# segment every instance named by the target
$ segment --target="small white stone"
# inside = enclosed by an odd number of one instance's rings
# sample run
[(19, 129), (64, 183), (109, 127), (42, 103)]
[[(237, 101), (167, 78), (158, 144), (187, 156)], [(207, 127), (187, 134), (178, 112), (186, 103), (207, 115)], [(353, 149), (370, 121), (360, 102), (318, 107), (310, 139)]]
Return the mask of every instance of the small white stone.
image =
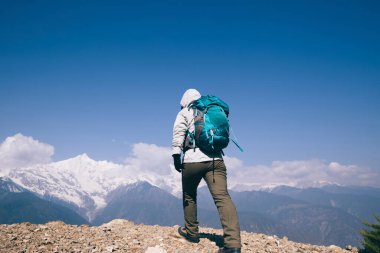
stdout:
[(114, 252), (115, 250), (116, 249), (112, 246), (108, 246), (107, 248), (106, 246), (106, 250), (109, 252)]
[(157, 245), (155, 247), (151, 247), (147, 248), (148, 249), (144, 252), (147, 253), (167, 253), (167, 251), (163, 248)]

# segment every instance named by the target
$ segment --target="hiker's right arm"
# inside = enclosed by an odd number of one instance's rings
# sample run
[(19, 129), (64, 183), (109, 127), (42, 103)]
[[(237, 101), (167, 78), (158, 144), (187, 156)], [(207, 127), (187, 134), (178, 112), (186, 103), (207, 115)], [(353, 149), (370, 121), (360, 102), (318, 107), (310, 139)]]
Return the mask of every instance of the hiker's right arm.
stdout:
[(188, 122), (184, 113), (186, 109), (182, 109), (177, 115), (174, 125), (173, 130), (172, 149), (172, 154), (181, 154), (183, 147), (184, 140), (186, 136), (186, 134), (188, 127)]

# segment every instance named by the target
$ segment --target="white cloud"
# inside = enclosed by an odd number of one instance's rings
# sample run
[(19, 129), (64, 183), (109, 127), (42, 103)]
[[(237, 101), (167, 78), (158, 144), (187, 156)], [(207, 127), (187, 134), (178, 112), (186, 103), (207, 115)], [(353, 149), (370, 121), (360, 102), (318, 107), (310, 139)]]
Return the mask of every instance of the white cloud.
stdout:
[(235, 168), (237, 162), (230, 158), (225, 158), (228, 170), (232, 160), (232, 170), (229, 177), (230, 186), (243, 189), (248, 189), (250, 185), (252, 188), (265, 186), (286, 185), (302, 187), (311, 187), (326, 183), (335, 183), (343, 185), (362, 185), (380, 187), (380, 174), (368, 168), (362, 167), (355, 165), (346, 165), (335, 162), (327, 162), (320, 160), (279, 161), (275, 161), (268, 165), (245, 166), (242, 162), (242, 166), (238, 169)]
[(174, 194), (178, 195), (181, 189), (181, 180), (180, 175), (174, 168), (172, 162), (171, 149), (167, 147), (161, 147), (154, 144), (139, 143), (132, 145), (132, 151), (125, 161), (124, 171), (129, 174), (132, 173), (138, 179), (147, 181)]
[(54, 153), (54, 147), (48, 144), (43, 143), (30, 137), (18, 133), (14, 136), (8, 137), (0, 144), (0, 170), (6, 171), (11, 169), (33, 165), (38, 164), (42, 164), (51, 162), (51, 158)]
[[(316, 159), (310, 160), (282, 161), (275, 161), (268, 165), (256, 165), (252, 166), (246, 165), (239, 158), (226, 156), (224, 159), (227, 167), (228, 179), (229, 188), (252, 189), (269, 186), (286, 185), (301, 187), (309, 187), (316, 186), (327, 183), (335, 183), (343, 185), (362, 185), (380, 187), (380, 174), (368, 168), (352, 165), (341, 164), (337, 162), (328, 162)], [(161, 147), (153, 144), (139, 143), (133, 145), (131, 154), (126, 160), (126, 168), (130, 171), (144, 179), (162, 188), (171, 188), (175, 185), (177, 189), (180, 189), (180, 180), (179, 173), (176, 172), (172, 164), (171, 151), (169, 147)]]
[(171, 167), (170, 165), (172, 161), (171, 156), (171, 152), (170, 148), (165, 147), (161, 147), (154, 144), (138, 143), (133, 145), (132, 146), (132, 152), (125, 161), (126, 166), (130, 167), (134, 170), (137, 170), (141, 172), (148, 172), (155, 173), (163, 175), (167, 175), (171, 173)]

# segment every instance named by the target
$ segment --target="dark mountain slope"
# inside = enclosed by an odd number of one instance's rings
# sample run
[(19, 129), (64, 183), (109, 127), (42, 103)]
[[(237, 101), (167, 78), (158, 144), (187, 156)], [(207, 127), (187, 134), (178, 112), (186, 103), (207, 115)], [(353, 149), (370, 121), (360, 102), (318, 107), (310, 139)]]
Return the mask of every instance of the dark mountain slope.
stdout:
[(10, 192), (0, 188), (0, 223), (4, 224), (8, 224), (24, 222), (39, 223), (37, 224), (45, 223), (50, 221), (59, 220), (63, 221), (68, 224), (88, 224), (88, 222), (75, 212), (65, 207), (46, 201), (27, 191), (17, 192)]

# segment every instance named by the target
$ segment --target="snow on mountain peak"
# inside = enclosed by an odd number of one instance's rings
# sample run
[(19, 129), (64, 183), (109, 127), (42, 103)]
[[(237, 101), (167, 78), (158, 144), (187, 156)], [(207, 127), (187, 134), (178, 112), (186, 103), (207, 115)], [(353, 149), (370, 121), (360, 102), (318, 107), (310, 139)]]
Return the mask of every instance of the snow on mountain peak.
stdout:
[(23, 187), (44, 197), (53, 197), (75, 205), (81, 209), (86, 210), (86, 215), (91, 218), (93, 212), (105, 206), (106, 202), (105, 198), (108, 193), (117, 187), (123, 184), (128, 184), (135, 181), (124, 177), (116, 177), (124, 166), (105, 161), (97, 161), (90, 159), (86, 153), (79, 156), (65, 160), (48, 164), (31, 166), (11, 171), (9, 177), (15, 182)]
[(94, 160), (90, 158), (87, 153), (83, 153), (83, 154), (77, 156), (74, 158), (79, 158), (85, 160), (89, 160), (93, 161)]
[(75, 157), (60, 161), (57, 163), (61, 163), (70, 164), (72, 166), (81, 166), (82, 163), (92, 164), (96, 163), (96, 161), (92, 159), (85, 153), (82, 154)]
[(129, 185), (141, 181), (145, 181), (178, 196), (181, 189), (180, 175), (173, 169), (169, 175), (161, 175), (153, 171), (141, 169), (141, 167), (128, 164), (118, 164), (107, 161), (96, 161), (92, 159), (85, 153), (75, 157), (60, 161), (47, 164), (41, 164), (15, 169), (8, 173), (9, 178), (24, 188), (41, 196), (48, 199), (56, 199), (70, 204), (79, 209), (81, 213), (91, 220), (99, 209), (106, 206), (107, 196), (111, 191), (122, 185)]
[(16, 184), (8, 177), (6, 177), (0, 176), (0, 190), (5, 190), (11, 192), (24, 192), (25, 190), (20, 186)]

